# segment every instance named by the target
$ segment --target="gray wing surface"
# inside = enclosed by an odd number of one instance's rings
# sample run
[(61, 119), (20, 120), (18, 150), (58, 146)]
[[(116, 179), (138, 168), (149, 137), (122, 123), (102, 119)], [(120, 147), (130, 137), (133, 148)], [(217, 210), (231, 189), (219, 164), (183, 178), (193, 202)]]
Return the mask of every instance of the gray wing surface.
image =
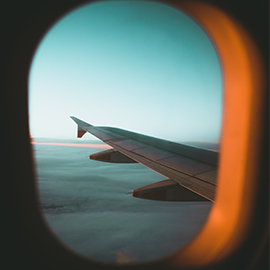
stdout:
[(91, 159), (108, 162), (117, 162), (126, 163), (137, 162), (149, 168), (166, 177), (166, 180), (159, 182), (132, 191), (133, 196), (141, 198), (171, 201), (203, 201), (205, 200), (214, 201), (216, 186), (216, 179), (218, 160), (218, 152), (199, 148), (160, 139), (140, 134), (117, 128), (93, 126), (75, 117), (71, 116), (72, 120), (78, 125), (78, 137), (82, 137), (87, 131), (113, 148), (90, 156)]

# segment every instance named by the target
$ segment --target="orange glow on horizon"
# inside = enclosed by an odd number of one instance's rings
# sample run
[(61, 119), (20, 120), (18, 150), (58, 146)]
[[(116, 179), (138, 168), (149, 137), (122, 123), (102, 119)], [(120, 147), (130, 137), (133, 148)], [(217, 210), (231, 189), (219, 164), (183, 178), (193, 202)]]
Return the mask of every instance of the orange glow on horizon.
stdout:
[(38, 142), (32, 141), (31, 144), (38, 145), (48, 145), (59, 146), (76, 147), (88, 148), (101, 149), (111, 149), (112, 147), (108, 145), (102, 144), (89, 144), (71, 143), (67, 143), (49, 142)]

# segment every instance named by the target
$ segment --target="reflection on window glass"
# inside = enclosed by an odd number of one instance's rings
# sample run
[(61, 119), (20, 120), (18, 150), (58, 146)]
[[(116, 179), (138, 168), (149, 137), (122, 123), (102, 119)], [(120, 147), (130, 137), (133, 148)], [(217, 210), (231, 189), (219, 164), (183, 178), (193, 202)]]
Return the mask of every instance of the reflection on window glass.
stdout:
[(183, 13), (171, 7), (159, 3), (135, 1), (111, 1), (86, 5), (71, 12), (56, 23), (47, 33), (38, 47), (31, 67), (29, 81), (29, 105), (31, 133), (37, 166), (37, 177), (42, 211), (49, 225), (61, 241), (78, 253), (100, 261), (123, 263), (145, 261), (160, 258), (175, 251), (190, 241), (203, 225), (211, 207), (211, 202), (174, 202), (145, 200), (132, 197), (131, 190), (166, 179), (163, 176), (139, 164), (125, 164), (107, 163), (89, 160), (89, 155), (109, 148), (90, 134), (76, 140), (76, 126), (69, 116), (74, 115), (94, 125), (116, 127), (176, 142), (181, 142), (214, 150), (218, 149), (221, 122), (222, 84), (221, 73), (217, 55), (209, 38), (193, 20)]

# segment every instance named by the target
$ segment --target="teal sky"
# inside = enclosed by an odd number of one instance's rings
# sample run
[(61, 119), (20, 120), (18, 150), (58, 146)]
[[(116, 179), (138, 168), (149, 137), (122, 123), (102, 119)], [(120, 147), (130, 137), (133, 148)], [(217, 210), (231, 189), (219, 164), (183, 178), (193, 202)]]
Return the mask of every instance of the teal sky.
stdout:
[[(218, 141), (220, 133), (222, 102), (222, 82), (220, 66), (215, 50), (206, 34), (190, 17), (171, 7), (159, 3), (140, 1), (109, 1), (85, 5), (71, 12), (61, 19), (47, 32), (36, 51), (30, 71), (29, 82), (29, 100), (30, 132), (33, 137), (41, 137), (71, 139), (76, 138), (76, 124), (68, 117), (73, 115), (96, 126), (113, 126), (157, 137), (175, 141)], [(86, 135), (84, 139), (92, 140), (94, 136)]]

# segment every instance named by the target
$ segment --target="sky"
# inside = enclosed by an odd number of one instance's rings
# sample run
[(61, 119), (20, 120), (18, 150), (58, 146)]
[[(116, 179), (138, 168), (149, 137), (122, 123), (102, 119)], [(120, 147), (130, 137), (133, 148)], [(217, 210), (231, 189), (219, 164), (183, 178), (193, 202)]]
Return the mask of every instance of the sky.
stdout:
[[(91, 124), (98, 126), (112, 126), (164, 139), (181, 142), (188, 141), (219, 141), (222, 112), (222, 78), (220, 64), (215, 50), (209, 38), (199, 25), (184, 13), (169, 6), (159, 3), (140, 1), (110, 1), (84, 5), (72, 11), (60, 19), (48, 30), (35, 52), (29, 74), (29, 119), (31, 137), (38, 138), (76, 139), (77, 127), (69, 116), (75, 116)], [(92, 140), (96, 138), (87, 133), (83, 140)]]

